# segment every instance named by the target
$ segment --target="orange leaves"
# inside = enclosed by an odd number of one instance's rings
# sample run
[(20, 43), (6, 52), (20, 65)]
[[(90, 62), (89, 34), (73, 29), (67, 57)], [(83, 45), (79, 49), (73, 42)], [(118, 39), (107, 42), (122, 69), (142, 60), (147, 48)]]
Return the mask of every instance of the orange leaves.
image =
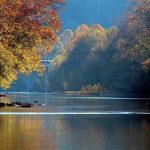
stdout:
[(89, 27), (88, 26), (83, 24), (84, 25), (79, 26), (75, 32), (74, 33), (71, 39), (70, 43), (68, 47), (68, 50), (72, 50), (74, 48), (75, 44), (76, 43), (81, 40), (85, 40), (92, 39), (92, 38), (100, 44), (98, 44), (102, 49), (102, 47), (106, 47), (106, 45), (101, 44), (103, 43), (107, 43), (108, 38), (107, 36), (107, 32), (104, 28), (97, 24), (93, 25)]
[[(61, 6), (64, 0), (14, 0), (16, 1), (10, 0), (0, 0), (0, 61), (3, 65), (1, 66), (0, 77), (1, 82), (0, 83), (0, 87), (8, 88), (10, 84), (16, 77), (18, 73), (27, 74), (31, 73), (32, 71), (36, 71), (42, 73), (43, 69), (41, 62), (41, 54), (45, 54), (49, 52), (57, 41), (57, 37), (56, 35), (58, 31), (59, 31), (61, 27), (61, 23), (60, 19), (58, 15), (57, 6)], [(10, 59), (7, 58), (8, 51), (10, 55)], [(42, 49), (39, 48), (42, 47)]]
[(148, 58), (148, 59), (142, 62), (142, 66), (145, 70), (149, 70), (150, 66), (150, 58)]
[(53, 29), (57, 32), (60, 30), (61, 26), (61, 22), (57, 15), (56, 10), (53, 10), (50, 14), (50, 20), (49, 21), (51, 25), (52, 28), (53, 26)]

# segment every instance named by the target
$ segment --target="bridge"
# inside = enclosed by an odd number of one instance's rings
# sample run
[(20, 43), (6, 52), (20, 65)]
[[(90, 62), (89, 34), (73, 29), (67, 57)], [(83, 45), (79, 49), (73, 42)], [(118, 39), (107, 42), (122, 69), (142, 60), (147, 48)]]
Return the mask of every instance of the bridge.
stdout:
[(43, 59), (41, 60), (42, 64), (46, 67), (49, 67), (50, 63), (52, 60), (48, 59)]

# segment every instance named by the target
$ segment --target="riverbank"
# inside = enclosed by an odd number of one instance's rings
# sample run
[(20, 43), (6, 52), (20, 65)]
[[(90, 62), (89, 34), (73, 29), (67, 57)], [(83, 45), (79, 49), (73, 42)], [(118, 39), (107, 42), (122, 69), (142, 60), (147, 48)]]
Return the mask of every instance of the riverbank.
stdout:
[(93, 93), (94, 92), (89, 92), (75, 91), (64, 91), (64, 94), (67, 95), (101, 95), (103, 93), (97, 93), (99, 92)]

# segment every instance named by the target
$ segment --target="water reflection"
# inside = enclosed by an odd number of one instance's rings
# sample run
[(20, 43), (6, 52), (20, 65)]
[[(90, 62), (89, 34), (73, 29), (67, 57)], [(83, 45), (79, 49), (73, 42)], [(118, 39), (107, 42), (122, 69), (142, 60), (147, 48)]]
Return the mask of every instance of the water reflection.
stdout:
[(41, 116), (40, 115), (34, 116), (10, 116), (0, 116), (0, 149), (5, 150), (149, 150), (150, 148), (149, 142), (150, 138), (150, 117), (146, 116), (137, 117), (133, 116), (71, 116), (51, 116), (47, 115)]

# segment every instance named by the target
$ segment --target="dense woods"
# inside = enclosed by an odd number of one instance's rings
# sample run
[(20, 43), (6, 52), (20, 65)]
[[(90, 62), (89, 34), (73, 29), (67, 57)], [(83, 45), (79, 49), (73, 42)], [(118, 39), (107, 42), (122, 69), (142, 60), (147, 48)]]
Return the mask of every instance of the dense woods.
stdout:
[[(31, 91), (49, 92), (54, 91), (89, 91), (105, 91), (115, 93), (147, 95), (149, 94), (150, 76), (150, 8), (150, 1), (146, 0), (134, 0), (130, 2), (132, 7), (128, 11), (124, 20), (119, 22), (121, 23), (109, 29), (104, 29), (101, 25), (97, 24), (89, 26), (83, 24), (78, 27), (74, 32), (69, 29), (64, 31), (59, 35), (57, 44), (54, 47), (51, 53), (46, 57), (52, 60), (47, 71), (46, 75), (42, 77), (38, 77), (37, 75), (33, 74), (35, 80), (32, 85)], [(21, 77), (22, 85), (26, 83), (26, 78)], [(19, 85), (19, 82), (12, 87), (12, 90), (16, 90), (17, 85)]]
[(149, 94), (150, 76), (149, 72), (150, 66), (150, 16), (150, 1), (148, 0), (133, 0), (134, 5), (130, 12), (127, 15), (125, 22), (120, 30), (119, 35), (115, 38), (118, 38), (117, 45), (118, 45), (119, 53), (118, 57), (122, 58), (121, 59), (125, 58), (131, 60), (129, 61), (135, 64), (137, 69), (133, 68), (132, 70), (135, 69), (135, 72), (131, 71), (134, 72), (131, 74), (134, 85), (134, 92), (144, 95), (148, 95)]

